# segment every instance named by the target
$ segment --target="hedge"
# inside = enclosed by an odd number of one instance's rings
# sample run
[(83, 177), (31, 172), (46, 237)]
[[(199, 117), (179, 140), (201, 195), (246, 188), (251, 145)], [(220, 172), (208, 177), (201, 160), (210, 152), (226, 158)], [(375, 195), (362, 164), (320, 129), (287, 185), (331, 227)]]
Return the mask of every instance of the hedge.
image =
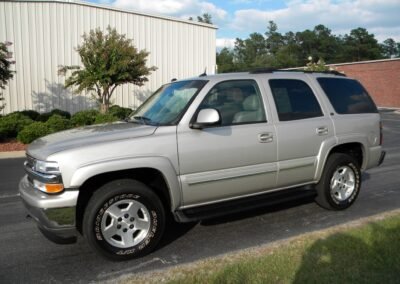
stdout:
[(59, 109), (55, 109), (50, 112), (40, 114), (33, 110), (26, 110), (9, 114), (5, 116), (0, 116), (0, 140), (12, 138), (16, 138), (21, 142), (25, 144), (29, 143), (38, 138), (52, 133), (80, 126), (114, 122), (118, 120), (127, 118), (132, 113), (132, 109), (115, 105), (110, 107), (108, 114), (102, 114), (97, 110), (92, 109), (88, 110), (80, 111), (71, 116), (70, 113)]

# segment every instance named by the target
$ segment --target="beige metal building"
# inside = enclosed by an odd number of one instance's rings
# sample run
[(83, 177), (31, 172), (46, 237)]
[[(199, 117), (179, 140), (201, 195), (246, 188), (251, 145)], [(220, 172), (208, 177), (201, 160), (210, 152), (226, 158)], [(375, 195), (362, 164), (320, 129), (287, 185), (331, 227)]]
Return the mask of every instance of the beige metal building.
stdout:
[(91, 93), (77, 95), (64, 88), (65, 77), (58, 76), (58, 65), (80, 65), (80, 60), (75, 48), (82, 42), (82, 34), (98, 27), (104, 31), (109, 25), (133, 40), (135, 46), (140, 49), (145, 49), (150, 52), (147, 65), (159, 67), (157, 71), (153, 72), (145, 86), (138, 87), (131, 84), (118, 87), (113, 96), (113, 103), (127, 107), (135, 108), (152, 92), (162, 84), (169, 82), (173, 78), (183, 78), (200, 75), (206, 67), (208, 73), (214, 73), (216, 62), (216, 26), (174, 18), (118, 9), (113, 7), (77, 1), (0, 1), (0, 42), (11, 41), (10, 50), (16, 63), (13, 67), (17, 72), (4, 93), (6, 105), (4, 113), (27, 109), (32, 109), (43, 112), (58, 108), (72, 112), (95, 106)]

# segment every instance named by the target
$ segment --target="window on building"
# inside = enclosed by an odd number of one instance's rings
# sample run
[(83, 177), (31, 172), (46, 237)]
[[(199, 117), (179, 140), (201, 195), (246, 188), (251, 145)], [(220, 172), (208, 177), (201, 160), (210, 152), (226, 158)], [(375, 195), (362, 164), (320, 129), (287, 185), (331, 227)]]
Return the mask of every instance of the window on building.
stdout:
[(309, 86), (304, 81), (289, 79), (270, 79), (269, 83), (273, 96), (280, 121), (286, 121), (304, 119), (323, 116), (321, 108), (314, 94)]

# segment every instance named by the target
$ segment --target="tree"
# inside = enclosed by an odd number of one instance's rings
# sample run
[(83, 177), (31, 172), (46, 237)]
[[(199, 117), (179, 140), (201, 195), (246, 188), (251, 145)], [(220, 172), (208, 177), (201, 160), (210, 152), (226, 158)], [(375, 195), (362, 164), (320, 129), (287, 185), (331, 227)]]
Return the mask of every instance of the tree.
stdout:
[(385, 58), (389, 58), (396, 57), (399, 55), (398, 44), (391, 38), (387, 38), (381, 45), (382, 52)]
[(309, 61), (304, 69), (304, 70), (308, 71), (312, 71), (321, 72), (334, 70), (336, 70), (326, 65), (325, 61), (321, 58), (316, 62), (314, 62), (312, 57), (310, 56), (308, 59)]
[(205, 13), (201, 16), (197, 16), (198, 22), (209, 24), (213, 24), (212, 20), (212, 16), (208, 13)]
[(349, 35), (345, 34), (343, 41), (343, 52), (341, 56), (341, 61), (345, 62), (348, 61), (358, 61), (379, 59), (382, 58), (380, 46), (375, 38), (374, 34), (370, 34), (365, 28), (358, 28), (350, 31)]
[(276, 23), (272, 21), (269, 21), (269, 25), (267, 28), (267, 32), (265, 33), (266, 37), (267, 37), (265, 41), (268, 49), (268, 52), (273, 55), (277, 55), (276, 54), (280, 48), (284, 45), (284, 39), (282, 35), (278, 32), (277, 31), (278, 28)]
[(234, 55), (232, 51), (226, 47), (224, 47), (220, 52), (216, 54), (216, 60), (218, 68), (218, 72), (221, 73), (230, 72), (235, 71), (234, 59)]
[[(13, 43), (7, 42), (1, 43), (0, 41), (0, 91), (4, 89), (10, 79), (12, 79), (15, 72), (11, 70), (11, 65), (16, 63), (15, 62), (10, 60), (12, 55), (11, 54), (8, 50), (8, 46), (9, 46)], [(2, 92), (0, 92), (0, 111), (4, 110), (5, 104), (4, 102), (3, 104), (4, 98)]]
[(115, 89), (123, 84), (130, 83), (141, 86), (148, 80), (146, 76), (157, 69), (156, 67), (146, 67), (146, 63), (149, 52), (143, 50), (139, 50), (133, 45), (131, 40), (120, 34), (114, 29), (108, 26), (106, 35), (99, 28), (83, 35), (83, 43), (76, 49), (80, 56), (83, 67), (77, 66), (60, 66), (59, 73), (64, 76), (68, 70), (72, 70), (71, 76), (66, 79), (65, 86), (70, 87), (77, 86), (76, 93), (84, 91), (90, 92), (95, 91), (97, 98), (100, 103), (100, 111), (104, 113), (108, 112), (111, 97)]

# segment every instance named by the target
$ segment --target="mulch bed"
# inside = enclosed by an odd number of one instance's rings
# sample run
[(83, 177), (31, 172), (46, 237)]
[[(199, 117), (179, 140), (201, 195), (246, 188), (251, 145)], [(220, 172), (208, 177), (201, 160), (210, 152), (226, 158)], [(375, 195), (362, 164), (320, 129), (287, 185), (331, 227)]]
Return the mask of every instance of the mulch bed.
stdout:
[(15, 140), (11, 140), (7, 141), (4, 141), (0, 142), (0, 152), (17, 151), (22, 151), (26, 149), (27, 145), (21, 143)]

